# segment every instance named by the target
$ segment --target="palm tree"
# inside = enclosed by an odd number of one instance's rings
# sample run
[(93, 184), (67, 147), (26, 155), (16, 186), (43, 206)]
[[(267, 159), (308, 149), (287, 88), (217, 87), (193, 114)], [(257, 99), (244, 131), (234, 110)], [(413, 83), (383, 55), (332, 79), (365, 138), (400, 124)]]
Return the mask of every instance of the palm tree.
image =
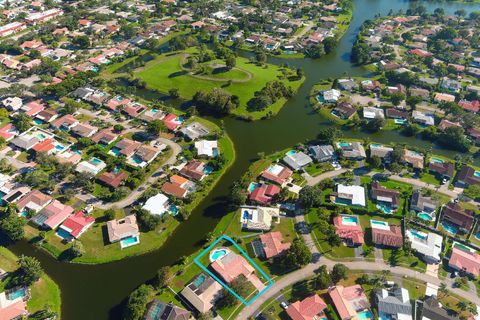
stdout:
[(465, 301), (460, 301), (457, 303), (457, 307), (462, 311), (465, 311), (467, 309), (468, 305)]

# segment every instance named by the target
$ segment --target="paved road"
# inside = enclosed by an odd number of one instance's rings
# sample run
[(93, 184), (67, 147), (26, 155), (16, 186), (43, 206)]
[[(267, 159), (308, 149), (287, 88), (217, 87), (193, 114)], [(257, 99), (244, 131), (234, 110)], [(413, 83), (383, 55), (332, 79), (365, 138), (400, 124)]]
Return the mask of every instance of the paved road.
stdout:
[[(162, 172), (162, 167), (165, 165), (172, 165), (176, 162), (177, 156), (182, 150), (181, 146), (174, 142), (168, 139), (162, 138), (158, 138), (157, 141), (161, 143), (168, 145), (173, 151), (172, 155), (168, 158), (166, 162), (149, 177), (144, 183), (139, 186), (133, 191), (125, 198), (119, 201), (110, 203), (103, 203), (97, 202), (93, 203), (94, 206), (104, 210), (112, 208), (123, 208), (127, 207), (133, 203), (146, 189), (158, 179), (157, 174)], [(84, 195), (80, 195), (77, 197), (86, 202), (94, 201), (95, 198), (89, 194)]]
[(319, 175), (315, 177), (307, 176), (303, 176), (305, 177), (307, 181), (307, 185), (312, 186), (313, 186), (319, 183), (323, 180), (336, 177), (337, 176), (347, 171), (347, 169), (343, 169), (342, 167), (342, 169), (334, 171), (329, 171)]

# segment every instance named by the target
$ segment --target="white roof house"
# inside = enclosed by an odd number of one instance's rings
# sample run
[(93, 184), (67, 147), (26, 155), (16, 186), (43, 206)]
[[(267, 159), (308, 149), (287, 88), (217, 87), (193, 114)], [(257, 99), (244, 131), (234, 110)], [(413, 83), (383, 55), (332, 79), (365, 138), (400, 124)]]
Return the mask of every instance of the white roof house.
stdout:
[(2, 100), (3, 105), (9, 110), (14, 111), (20, 110), (19, 109), (23, 106), (23, 102), (21, 98), (17, 97), (9, 97)]
[(364, 107), (363, 110), (363, 117), (367, 119), (372, 119), (376, 118), (383, 119), (385, 118), (384, 110), (380, 108), (370, 107)]
[(214, 157), (218, 155), (219, 153), (218, 146), (218, 142), (216, 141), (203, 140), (195, 142), (195, 146), (198, 155), (205, 155), (209, 157)]
[(78, 172), (84, 172), (89, 173), (93, 175), (96, 175), (106, 167), (106, 166), (105, 162), (99, 159), (94, 157), (87, 161), (83, 161), (78, 164), (76, 168), (77, 173)]
[(440, 254), (442, 250), (442, 244), (443, 238), (441, 235), (431, 232), (427, 233), (423, 232), (413, 229), (407, 229), (406, 234), (411, 243), (411, 247), (419, 253), (422, 254), (427, 262), (436, 263), (441, 262)]
[(162, 215), (166, 212), (168, 211), (169, 205), (169, 201), (168, 197), (161, 193), (149, 198), (146, 202), (142, 208), (143, 209), (149, 211), (151, 214), (156, 215)]
[(274, 217), (278, 218), (280, 216), (280, 212), (279, 208), (269, 207), (259, 207), (245, 206), (240, 208), (241, 213), (240, 216), (240, 221), (244, 229), (253, 230), (270, 230), (272, 226), (272, 222)]
[(338, 90), (334, 89), (330, 89), (323, 92), (323, 97), (325, 102), (337, 102), (341, 95), (341, 92)]
[(414, 110), (412, 113), (412, 116), (414, 120), (421, 123), (425, 125), (432, 126), (435, 124), (435, 120), (433, 115), (429, 114), (426, 114), (422, 112)]
[(351, 203), (351, 205), (358, 206), (363, 206), (363, 208), (366, 204), (365, 194), (365, 190), (364, 187), (355, 185), (351, 186), (341, 184), (337, 184), (337, 193), (336, 197), (342, 199), (349, 200)]
[(287, 152), (286, 156), (283, 159), (284, 162), (293, 169), (296, 170), (300, 169), (304, 167), (313, 162), (312, 158), (302, 152), (299, 152), (292, 150), (288, 152)]

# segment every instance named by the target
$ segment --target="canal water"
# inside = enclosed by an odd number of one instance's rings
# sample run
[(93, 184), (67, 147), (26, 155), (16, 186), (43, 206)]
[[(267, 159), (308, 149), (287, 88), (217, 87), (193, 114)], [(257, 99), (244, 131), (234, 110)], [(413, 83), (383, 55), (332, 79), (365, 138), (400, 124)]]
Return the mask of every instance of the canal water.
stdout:
[[(182, 256), (191, 254), (200, 247), (205, 235), (213, 229), (218, 221), (226, 212), (226, 202), (231, 184), (240, 177), (260, 152), (269, 153), (315, 138), (319, 130), (331, 125), (309, 107), (307, 97), (313, 84), (323, 79), (345, 76), (359, 76), (365, 74), (365, 70), (351, 65), (349, 57), (352, 44), (363, 21), (374, 18), (376, 14), (386, 15), (390, 11), (407, 10), (410, 4), (407, 0), (355, 0), (355, 10), (351, 25), (335, 52), (320, 59), (293, 59), (283, 60), (271, 58), (270, 62), (281, 64), (286, 62), (292, 66), (301, 67), (305, 70), (306, 80), (296, 96), (291, 99), (278, 115), (268, 120), (253, 122), (247, 122), (229, 118), (224, 119), (224, 125), (235, 144), (237, 159), (231, 168), (222, 178), (217, 185), (192, 214), (189, 219), (181, 224), (162, 248), (152, 253), (112, 263), (100, 265), (81, 265), (58, 262), (48, 255), (25, 242), (20, 242), (10, 247), (13, 252), (38, 257), (46, 271), (60, 287), (62, 292), (62, 318), (68, 320), (88, 320), (121, 319), (123, 304), (128, 294), (138, 286), (154, 277), (160, 266), (172, 264)], [(409, 145), (430, 146), (428, 142), (402, 136), (395, 132), (382, 132), (369, 136), (372, 141), (388, 143), (395, 141), (405, 142)], [(452, 14), (462, 7), (468, 12), (480, 10), (480, 5), (430, 1), (422, 2), (431, 11), (440, 6), (444, 8), (447, 14)], [(453, 157), (455, 153), (438, 149), (436, 153)], [(361, 132), (345, 132), (346, 137), (359, 137)]]

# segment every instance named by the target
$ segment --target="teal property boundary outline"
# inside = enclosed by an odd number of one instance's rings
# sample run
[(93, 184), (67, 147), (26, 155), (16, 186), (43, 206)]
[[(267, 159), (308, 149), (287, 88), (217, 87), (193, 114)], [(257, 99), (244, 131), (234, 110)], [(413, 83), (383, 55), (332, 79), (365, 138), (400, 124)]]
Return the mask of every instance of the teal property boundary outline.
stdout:
[[(249, 305), (257, 299), (267, 290), (274, 284), (273, 280), (247, 255), (233, 239), (225, 235), (223, 235), (203, 251), (196, 257), (194, 258), (194, 262), (204, 271), (207, 273), (244, 304)], [(223, 240), (225, 240), (233, 244), (238, 251), (253, 265), (255, 269), (259, 271), (261, 275), (267, 279), (268, 284), (265, 288), (252, 298), (248, 301), (246, 301), (235, 292), (226, 284), (221, 280), (198, 260), (206, 254), (206, 253), (210, 252), (213, 247)]]

